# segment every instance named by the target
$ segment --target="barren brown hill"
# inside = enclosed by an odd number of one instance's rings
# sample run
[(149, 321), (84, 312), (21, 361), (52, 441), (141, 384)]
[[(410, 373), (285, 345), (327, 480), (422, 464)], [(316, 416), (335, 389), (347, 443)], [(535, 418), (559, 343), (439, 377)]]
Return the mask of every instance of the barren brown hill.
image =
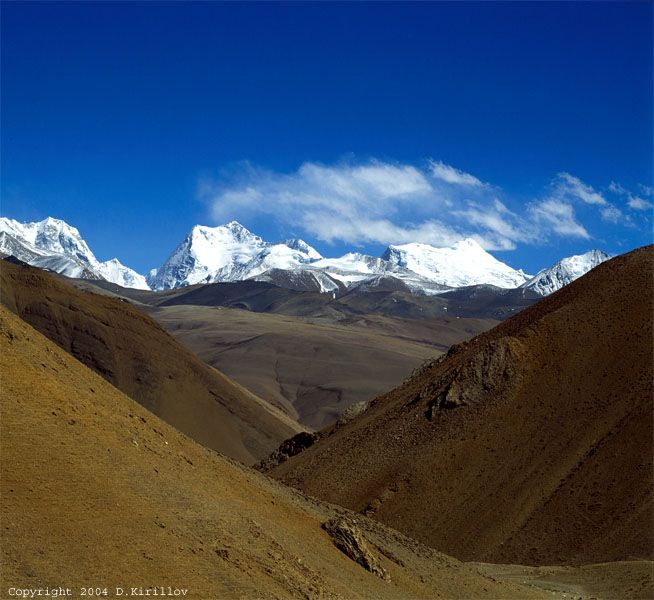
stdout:
[[(347, 511), (310, 500), (272, 480), (205, 449), (158, 419), (4, 308), (0, 306), (1, 448), (0, 458), (2, 594), (9, 594), (10, 588), (70, 587), (73, 597), (80, 597), (82, 586), (106, 588), (111, 598), (119, 586), (128, 596), (133, 588), (187, 589), (186, 598), (209, 600), (240, 598), (376, 598), (565, 598), (574, 589), (577, 596), (589, 597), (578, 590), (584, 574), (566, 570), (565, 576), (574, 580), (552, 593), (551, 577), (543, 584), (544, 573), (518, 573), (489, 565), (468, 565), (439, 553), (365, 517), (352, 518)], [(626, 565), (619, 570), (642, 595), (647, 577), (642, 564)], [(348, 557), (336, 544), (354, 549), (366, 568)], [(323, 529), (324, 523), (340, 516), (349, 526), (332, 523)]]
[(0, 262), (0, 295), (2, 303), (68, 352), (139, 403), (200, 443), (231, 457), (249, 464), (269, 453), (280, 441), (301, 430), (300, 426), (280, 410), (276, 409), (201, 360), (167, 333), (154, 321), (129, 303), (105, 296), (82, 292), (38, 269)]
[(368, 411), (271, 472), (277, 478), (315, 496), (367, 514), (442, 551), (462, 559), (533, 564), (566, 564), (652, 557), (653, 536), (652, 481), (653, 249), (651, 245), (604, 263), (579, 280), (473, 340), (453, 348), (443, 360), (435, 361), (394, 391), (377, 399)]

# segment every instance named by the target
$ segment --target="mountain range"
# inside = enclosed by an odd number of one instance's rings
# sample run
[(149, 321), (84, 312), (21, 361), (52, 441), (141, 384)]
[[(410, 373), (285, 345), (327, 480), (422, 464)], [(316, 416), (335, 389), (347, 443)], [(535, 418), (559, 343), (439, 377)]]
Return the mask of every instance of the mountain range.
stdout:
[(201, 283), (229, 282), (247, 280), (265, 281), (288, 289), (336, 294), (358, 287), (363, 290), (402, 289), (418, 295), (432, 295), (467, 286), (488, 285), (505, 289), (526, 288), (544, 296), (561, 288), (609, 258), (608, 254), (595, 249), (578, 256), (567, 257), (533, 277), (498, 260), (485, 250), (472, 238), (461, 240), (449, 247), (439, 247), (418, 243), (390, 245), (379, 258), (355, 252), (336, 258), (325, 258), (301, 238), (271, 243), (252, 233), (236, 221), (215, 227), (196, 225), (161, 266), (144, 276), (124, 265), (116, 258), (103, 262), (99, 262), (76, 228), (61, 220), (50, 217), (40, 222), (23, 223), (1, 216), (0, 221), (0, 253), (12, 255), (24, 262), (74, 278), (105, 280), (127, 288), (161, 290), (178, 288)]
[[(447, 354), (424, 363), (396, 389), (353, 407), (320, 433), (299, 431), (271, 455), (285, 461), (264, 476), (229, 458), (249, 462), (298, 429), (278, 412), (193, 356), (141, 311), (165, 311), (170, 324), (196, 331), (204, 318), (219, 332), (227, 326), (261, 344), (261, 354), (241, 353), (240, 362), (259, 367), (258, 357), (270, 352), (270, 336), (253, 334), (254, 318), (274, 316), (282, 332), (307, 338), (297, 318), (277, 318), (312, 305), (318, 312), (312, 338), (294, 361), (302, 378), (333, 333), (329, 314), (344, 316), (351, 356), (335, 348), (337, 378), (361, 351), (361, 332), (371, 330), (446, 342), (437, 329), (447, 322), (399, 321), (355, 312), (381, 296), (394, 305), (486, 303), (497, 288), (481, 285), (458, 288), (434, 297), (410, 296), (403, 291), (369, 293), (352, 290), (339, 296), (282, 289), (264, 282), (242, 281), (155, 292), (123, 288), (104, 280), (60, 278), (10, 259), (0, 262), (0, 370), (2, 374), (0, 480), (3, 498), (1, 539), (2, 587), (29, 590), (53, 581), (72, 588), (81, 581), (148, 591), (182, 587), (187, 598), (489, 598), (652, 598), (652, 251), (651, 246), (614, 259), (468, 342), (457, 343), (452, 329)], [(533, 290), (500, 290), (512, 299), (535, 300)], [(224, 307), (228, 294), (240, 304), (278, 313)], [(393, 357), (379, 358), (376, 373), (392, 369)], [(204, 328), (214, 352), (222, 350)], [(448, 323), (463, 325), (464, 317), (454, 316)]]

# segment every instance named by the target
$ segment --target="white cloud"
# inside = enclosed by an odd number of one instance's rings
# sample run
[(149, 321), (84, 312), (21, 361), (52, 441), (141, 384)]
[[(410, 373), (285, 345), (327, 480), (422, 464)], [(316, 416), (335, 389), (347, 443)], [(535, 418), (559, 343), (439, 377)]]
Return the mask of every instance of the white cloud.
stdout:
[[(649, 210), (653, 207), (652, 203), (634, 194), (623, 186), (612, 180), (608, 188), (614, 194), (626, 197), (628, 207), (634, 210), (641, 211)], [(645, 195), (651, 194), (652, 189), (639, 183), (639, 186)]]
[[(477, 235), (488, 249), (511, 246), (496, 235), (484, 236), (483, 228), (470, 227), (451, 218), (451, 208), (462, 201), (458, 192), (427, 172), (413, 166), (372, 161), (365, 164), (350, 164), (324, 165), (306, 162), (294, 173), (284, 174), (258, 169), (246, 164), (236, 176), (214, 183), (204, 180), (199, 185), (199, 194), (210, 202), (213, 220), (220, 222), (248, 214), (267, 214), (281, 222), (298, 226), (318, 239), (328, 242), (341, 241), (354, 244), (375, 243), (383, 244), (416, 241), (438, 245), (448, 245), (468, 235)], [(441, 163), (443, 170), (458, 174), (465, 180), (473, 177)]]
[[(517, 208), (506, 200), (500, 189), (441, 161), (428, 161), (426, 168), (374, 160), (364, 163), (346, 162), (330, 165), (307, 162), (291, 173), (278, 173), (246, 164), (214, 181), (204, 179), (198, 187), (199, 193), (210, 205), (214, 221), (219, 222), (261, 215), (328, 243), (343, 242), (354, 245), (420, 242), (436, 245), (449, 245), (464, 237), (474, 237), (488, 250), (514, 249), (518, 243), (541, 244), (553, 237), (591, 239), (591, 234), (575, 213), (575, 205), (594, 206), (599, 210), (594, 217), (586, 209), (585, 216), (599, 222), (627, 224), (628, 219), (599, 192), (578, 178), (566, 172), (559, 173), (550, 184), (546, 196)], [(617, 194), (619, 185), (613, 182), (608, 189)]]
[(589, 185), (585, 183), (578, 178), (566, 172), (562, 172), (557, 175), (556, 191), (556, 195), (562, 197), (572, 200), (580, 200), (587, 204), (607, 205), (608, 203), (601, 193), (597, 192)]
[(654, 195), (654, 188), (650, 186), (642, 184), (638, 184), (643, 194), (650, 196)]
[(484, 183), (474, 176), (470, 174), (455, 168), (440, 161), (430, 161), (430, 168), (432, 176), (445, 182), (451, 184), (466, 186), (479, 187), (484, 186)]
[(302, 224), (306, 230), (310, 231), (319, 239), (329, 242), (338, 240), (357, 245), (368, 243), (397, 243), (420, 242), (435, 245), (450, 245), (464, 237), (461, 232), (436, 221), (426, 221), (417, 225), (410, 224), (399, 226), (384, 218), (369, 218), (363, 217), (345, 222), (336, 215), (330, 215), (310, 213), (305, 216)]
[(455, 215), (478, 227), (482, 230), (486, 230), (486, 240), (492, 240), (493, 245), (501, 249), (514, 249), (517, 242), (534, 242), (538, 237), (538, 232), (534, 224), (526, 221), (507, 208), (497, 197), (493, 202), (487, 205), (483, 205), (476, 202), (469, 202), (466, 209), (454, 211)]
[(648, 210), (653, 207), (652, 203), (641, 198), (636, 196), (631, 196), (627, 203), (630, 208), (641, 211)]
[(572, 205), (564, 201), (553, 198), (548, 199), (532, 204), (529, 209), (536, 222), (542, 224), (549, 225), (553, 231), (562, 236), (577, 237), (585, 239), (590, 239), (590, 235), (583, 225), (578, 222)]
[(615, 194), (622, 195), (628, 195), (629, 193), (627, 189), (626, 189), (620, 184), (614, 181), (611, 181), (608, 187), (608, 190)]

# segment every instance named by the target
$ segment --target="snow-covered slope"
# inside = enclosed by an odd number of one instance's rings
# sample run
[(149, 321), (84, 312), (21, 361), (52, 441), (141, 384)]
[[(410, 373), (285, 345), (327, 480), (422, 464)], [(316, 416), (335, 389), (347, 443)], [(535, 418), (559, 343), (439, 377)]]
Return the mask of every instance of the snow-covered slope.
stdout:
[(514, 288), (524, 283), (529, 277), (522, 272), (514, 269), (498, 260), (487, 252), (473, 239), (464, 239), (449, 247), (439, 248), (425, 244), (415, 243), (389, 246), (382, 257), (395, 267), (406, 269), (429, 281), (451, 287), (459, 287), (480, 284), (488, 284), (503, 288)]
[(344, 283), (347, 286), (370, 279), (374, 275), (382, 274), (386, 272), (390, 269), (390, 265), (382, 259), (359, 253), (348, 253), (339, 258), (323, 258), (312, 263), (311, 267), (326, 272), (333, 278)]
[(227, 224), (216, 227), (195, 226), (162, 266), (148, 277), (148, 281), (152, 288), (157, 290), (174, 288), (192, 284), (242, 280), (253, 277), (271, 269), (281, 269), (290, 270), (309, 263), (321, 257), (317, 252), (302, 240), (290, 240), (286, 243), (272, 244), (253, 234), (235, 220)]
[(126, 288), (146, 289), (150, 289), (145, 277), (132, 269), (123, 265), (117, 258), (99, 263), (96, 269), (106, 280)]
[(551, 267), (541, 270), (532, 278), (523, 284), (521, 287), (532, 290), (543, 296), (548, 295), (558, 290), (572, 282), (603, 262), (611, 258), (611, 256), (599, 250), (594, 249), (584, 254), (567, 257), (561, 260)]
[(323, 258), (317, 251), (303, 240), (299, 239), (287, 239), (282, 244), (307, 256), (311, 260), (319, 260)]
[(103, 262), (99, 262), (77, 229), (64, 221), (50, 217), (40, 222), (23, 223), (0, 216), (0, 252), (12, 255), (29, 264), (54, 271), (69, 277), (95, 279), (103, 279), (125, 287), (131, 287), (141, 289), (149, 289), (144, 277), (133, 270), (123, 265), (116, 259)]
[(26, 241), (20, 240), (5, 231), (0, 231), (0, 253), (13, 256), (30, 265), (49, 270), (62, 274), (68, 277), (87, 279), (98, 279), (97, 274), (86, 264), (75, 258), (62, 254), (47, 254)]

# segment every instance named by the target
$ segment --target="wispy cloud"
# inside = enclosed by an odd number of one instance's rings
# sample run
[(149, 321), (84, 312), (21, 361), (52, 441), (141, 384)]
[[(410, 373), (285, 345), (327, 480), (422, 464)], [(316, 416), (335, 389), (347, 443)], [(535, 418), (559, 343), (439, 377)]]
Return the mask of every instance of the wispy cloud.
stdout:
[[(641, 197), (634, 194), (623, 186), (612, 180), (608, 188), (611, 192), (617, 195), (622, 196), (626, 199), (627, 206), (633, 210), (638, 211), (644, 211), (653, 208), (653, 204), (649, 201), (644, 199)], [(652, 189), (640, 184), (639, 186), (645, 195), (651, 195)]]
[(263, 215), (326, 242), (343, 242), (355, 245), (421, 242), (437, 245), (448, 245), (463, 237), (473, 237), (487, 249), (508, 250), (520, 243), (539, 244), (553, 237), (589, 239), (593, 236), (576, 215), (575, 206), (597, 207), (599, 219), (611, 224), (620, 222), (622, 213), (593, 187), (567, 172), (557, 174), (541, 197), (521, 205), (511, 204), (499, 188), (442, 161), (429, 161), (423, 166), (371, 160), (365, 163), (344, 162), (330, 165), (308, 162), (292, 173), (280, 173), (243, 164), (215, 180), (203, 180), (199, 186), (200, 195), (209, 203), (214, 221), (221, 222), (235, 218), (245, 219), (253, 215)]
[(627, 203), (630, 208), (641, 211), (647, 210), (653, 207), (652, 203), (643, 199), (639, 197), (630, 197)]
[(469, 223), (486, 231), (486, 237), (492, 240), (498, 248), (507, 250), (516, 248), (516, 242), (534, 242), (538, 237), (538, 229), (533, 222), (526, 221), (507, 208), (499, 199), (495, 198), (492, 203), (482, 204), (478, 202), (468, 202), (465, 209), (453, 211), (453, 215), (464, 219)]
[(555, 184), (557, 196), (574, 200), (580, 200), (586, 204), (607, 205), (608, 203), (602, 194), (598, 192), (578, 178), (566, 172), (562, 172), (557, 175), (557, 180)]
[(622, 217), (622, 213), (619, 209), (614, 206), (608, 206), (601, 209), (600, 213), (603, 220), (612, 223), (617, 224)]
[(567, 202), (553, 198), (550, 198), (533, 204), (529, 207), (529, 211), (538, 223), (546, 229), (549, 227), (558, 235), (569, 237), (576, 237), (590, 240), (590, 236), (586, 228), (577, 221), (573, 206)]
[(476, 187), (480, 187), (484, 185), (481, 180), (469, 173), (465, 172), (446, 164), (441, 161), (430, 161), (429, 163), (432, 176), (435, 178), (447, 183), (451, 184)]
[(599, 213), (602, 220), (609, 223), (616, 224), (620, 222), (623, 218), (623, 214), (620, 209), (607, 200), (605, 196), (590, 185), (586, 183), (579, 178), (567, 172), (560, 172), (556, 177), (553, 183), (553, 192), (551, 197), (562, 203), (566, 203), (570, 205), (578, 203), (595, 206), (599, 209)]

